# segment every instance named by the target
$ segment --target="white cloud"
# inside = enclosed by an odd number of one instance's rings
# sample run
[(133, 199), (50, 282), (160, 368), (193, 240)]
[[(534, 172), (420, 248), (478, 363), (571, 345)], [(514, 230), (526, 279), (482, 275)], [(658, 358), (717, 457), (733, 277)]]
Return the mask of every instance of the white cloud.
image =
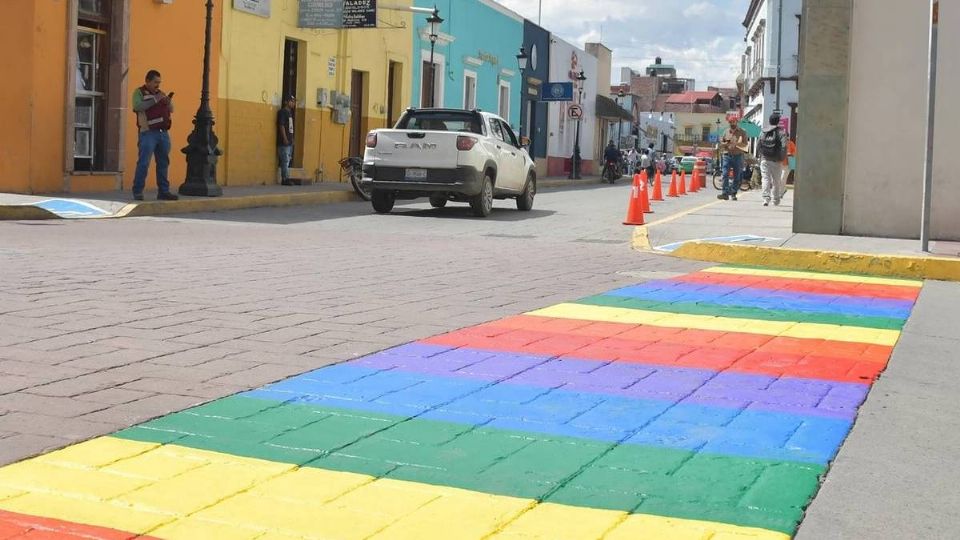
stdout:
[(614, 79), (619, 78), (619, 68), (626, 65), (640, 72), (659, 55), (665, 63), (676, 65), (679, 76), (696, 79), (698, 88), (712, 86), (733, 86), (739, 69), (745, 31), (741, 23), (748, 7), (748, 0), (500, 0), (504, 5), (533, 21), (537, 21), (538, 3), (542, 2), (542, 26), (564, 39), (582, 47), (585, 41), (600, 40), (613, 51)]

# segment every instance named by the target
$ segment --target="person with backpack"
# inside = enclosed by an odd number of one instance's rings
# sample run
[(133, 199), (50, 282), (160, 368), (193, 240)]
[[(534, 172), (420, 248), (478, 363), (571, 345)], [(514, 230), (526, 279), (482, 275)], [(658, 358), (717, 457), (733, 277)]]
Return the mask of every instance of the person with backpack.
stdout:
[(775, 206), (779, 206), (781, 198), (785, 191), (783, 171), (783, 161), (787, 158), (788, 138), (786, 132), (780, 125), (780, 111), (774, 111), (769, 118), (769, 123), (761, 136), (759, 145), (761, 157), (760, 167), (762, 180), (762, 192), (763, 206), (769, 206), (772, 190), (772, 197)]

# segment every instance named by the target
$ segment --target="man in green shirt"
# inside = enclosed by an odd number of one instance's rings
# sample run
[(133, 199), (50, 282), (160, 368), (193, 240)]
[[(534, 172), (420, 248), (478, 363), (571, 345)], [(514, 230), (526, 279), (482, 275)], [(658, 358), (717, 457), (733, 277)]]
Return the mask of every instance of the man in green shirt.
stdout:
[(172, 92), (168, 95), (160, 91), (161, 75), (157, 70), (149, 70), (145, 78), (145, 84), (134, 91), (132, 100), (139, 130), (138, 141), (138, 160), (135, 173), (132, 191), (135, 200), (143, 200), (143, 192), (152, 155), (156, 161), (156, 178), (158, 189), (157, 200), (177, 200), (178, 196), (170, 192), (168, 177), (170, 143), (169, 130), (172, 124), (171, 115), (173, 111)]

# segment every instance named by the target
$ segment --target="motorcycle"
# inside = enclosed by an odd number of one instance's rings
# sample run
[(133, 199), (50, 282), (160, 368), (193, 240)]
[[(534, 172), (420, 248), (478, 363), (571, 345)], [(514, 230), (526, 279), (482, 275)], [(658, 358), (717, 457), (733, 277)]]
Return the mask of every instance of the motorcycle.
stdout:
[(361, 181), (363, 176), (362, 165), (362, 159), (358, 157), (345, 157), (338, 162), (344, 172), (348, 174), (352, 187), (359, 197), (365, 201), (369, 201), (372, 195), (369, 189), (362, 186)]
[(618, 162), (611, 160), (606, 160), (602, 173), (602, 178), (611, 184), (614, 184), (616, 180), (622, 176), (620, 169), (620, 165)]

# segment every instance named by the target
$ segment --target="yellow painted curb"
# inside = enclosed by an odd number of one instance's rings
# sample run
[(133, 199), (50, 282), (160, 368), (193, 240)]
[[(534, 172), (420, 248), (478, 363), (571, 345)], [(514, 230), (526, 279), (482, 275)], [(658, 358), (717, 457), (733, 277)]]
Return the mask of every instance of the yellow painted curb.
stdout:
[(685, 243), (670, 254), (677, 257), (696, 260), (796, 270), (867, 275), (873, 276), (960, 281), (960, 259), (901, 255), (884, 255), (850, 252), (840, 252), (755, 246), (747, 246), (694, 241)]
[(28, 205), (0, 205), (0, 221), (9, 220), (36, 220), (59, 219), (59, 216), (49, 211), (39, 207)]
[(325, 192), (256, 195), (243, 197), (212, 198), (194, 199), (174, 201), (154, 201), (127, 205), (115, 217), (129, 217), (160, 216), (189, 213), (221, 211), (256, 208), (261, 207), (278, 207), (321, 204), (353, 201), (359, 198), (351, 191), (331, 191)]

